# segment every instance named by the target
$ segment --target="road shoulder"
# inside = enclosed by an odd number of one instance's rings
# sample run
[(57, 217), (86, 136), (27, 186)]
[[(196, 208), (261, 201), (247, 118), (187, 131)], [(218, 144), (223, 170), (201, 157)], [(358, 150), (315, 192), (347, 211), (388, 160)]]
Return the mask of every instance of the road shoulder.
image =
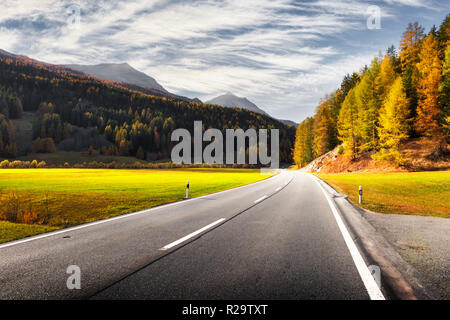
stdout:
[(353, 236), (355, 241), (370, 264), (378, 265), (381, 269), (383, 289), (394, 299), (449, 299), (449, 280), (448, 273), (450, 268), (449, 263), (449, 250), (445, 244), (449, 243), (450, 220), (441, 218), (379, 214), (362, 209), (352, 204), (346, 195), (340, 193), (323, 181), (318, 179), (337, 206), (342, 217)]

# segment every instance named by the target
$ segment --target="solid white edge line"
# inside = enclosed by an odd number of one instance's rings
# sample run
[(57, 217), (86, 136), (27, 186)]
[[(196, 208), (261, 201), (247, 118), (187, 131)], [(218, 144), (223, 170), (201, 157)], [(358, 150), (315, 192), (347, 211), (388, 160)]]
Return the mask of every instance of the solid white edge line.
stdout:
[(260, 198), (254, 201), (255, 205), (256, 204), (262, 201), (268, 197), (269, 196), (265, 195)]
[(179, 239), (161, 248), (160, 250), (167, 250), (182, 243), (191, 238), (201, 233), (206, 230), (207, 230), (216, 225), (226, 220), (225, 218), (222, 218), (206, 226)]
[(372, 275), (365, 262), (352, 239), (348, 231), (339, 214), (335, 205), (331, 199), (327, 194), (320, 182), (317, 179), (316, 181), (323, 193), (328, 202), (329, 205), (346, 244), (349, 250), (357, 269), (360, 276), (369, 295), (371, 300), (386, 300)]
[(83, 224), (78, 226), (63, 229), (57, 231), (53, 231), (39, 235), (34, 236), (20, 240), (11, 241), (4, 244), (0, 244), (0, 249), (16, 245), (33, 241), (57, 235), (86, 228), (97, 225), (131, 217), (137, 215), (150, 212), (156, 210), (163, 209), (169, 207), (196, 200), (219, 194), (221, 194), (247, 187), (260, 183), (267, 182), (268, 179), (272, 177), (279, 177), (285, 171), (278, 171), (278, 173), (272, 176), (259, 181), (253, 182), (253, 183), (237, 187), (221, 191), (194, 198), (186, 199), (186, 200), (169, 203), (152, 208), (146, 209), (139, 211), (120, 215), (120, 216), (113, 217), (101, 220)]

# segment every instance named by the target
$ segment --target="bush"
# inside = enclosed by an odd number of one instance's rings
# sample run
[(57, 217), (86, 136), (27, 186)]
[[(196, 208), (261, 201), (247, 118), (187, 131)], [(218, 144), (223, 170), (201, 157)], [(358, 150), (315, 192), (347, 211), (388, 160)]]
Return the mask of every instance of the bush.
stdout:
[(39, 222), (39, 216), (37, 212), (33, 208), (31, 203), (28, 204), (28, 206), (24, 205), (22, 199), (12, 190), (6, 197), (5, 199), (2, 199), (0, 209), (0, 220), (4, 220), (15, 223), (19, 223), (34, 224)]
[(138, 161), (136, 161), (133, 166), (135, 169), (140, 169), (145, 168), (145, 165)]
[[(25, 161), (17, 160), (10, 162), (7, 160), (3, 160), (5, 161), (0, 162), (0, 168), (34, 168), (38, 167), (38, 164), (36, 160), (31, 161)], [(45, 167), (45, 163), (44, 161), (44, 165)]]
[(105, 163), (101, 162), (98, 162), (97, 168), (102, 168), (102, 169), (106, 167)]
[(11, 168), (23, 168), (23, 162), (19, 160), (14, 160), (16, 161), (11, 162), (9, 166)]
[(20, 208), (20, 200), (16, 193), (12, 190), (7, 196), (5, 200), (2, 201), (2, 206), (0, 216), (2, 220), (5, 220), (11, 222), (15, 222), (13, 223), (19, 222)]
[(3, 160), (5, 161), (0, 162), (0, 168), (8, 168), (9, 166), (9, 161), (7, 160)]
[(87, 165), (88, 168), (99, 168), (99, 163), (96, 161), (91, 161), (93, 162), (89, 162)]
[(37, 164), (37, 168), (45, 168), (46, 166), (46, 162), (44, 161), (42, 161)]
[(38, 223), (39, 219), (39, 216), (37, 212), (33, 210), (32, 205), (30, 204), (27, 209), (22, 211), (21, 220), (22, 220), (21, 223), (29, 224), (33, 224)]

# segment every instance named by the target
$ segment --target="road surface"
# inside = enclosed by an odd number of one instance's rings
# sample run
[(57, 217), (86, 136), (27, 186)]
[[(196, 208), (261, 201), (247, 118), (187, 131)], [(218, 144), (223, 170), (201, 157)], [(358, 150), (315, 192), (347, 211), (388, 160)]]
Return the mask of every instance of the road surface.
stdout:
[[(371, 299), (384, 298), (374, 281), (339, 216), (330, 197), (312, 175), (291, 171), (283, 171), (277, 176), (243, 187), (184, 201), (65, 230), (0, 245), (0, 299), (299, 299)], [(69, 265), (79, 266), (81, 273), (81, 289), (68, 290), (67, 285)]]

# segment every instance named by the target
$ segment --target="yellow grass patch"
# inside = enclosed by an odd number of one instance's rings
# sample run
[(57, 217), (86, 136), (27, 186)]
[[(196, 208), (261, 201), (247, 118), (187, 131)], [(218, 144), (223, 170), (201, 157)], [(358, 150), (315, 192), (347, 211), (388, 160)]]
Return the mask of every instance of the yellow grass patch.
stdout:
[(319, 174), (319, 177), (343, 193), (349, 195), (350, 200), (354, 203), (358, 203), (358, 189), (359, 185), (363, 185), (363, 207), (370, 210), (382, 213), (404, 214), (415, 215), (432, 216), (450, 218), (450, 171), (436, 171), (432, 172), (388, 173), (379, 174), (363, 173)]
[[(240, 186), (267, 178), (267, 175), (261, 175), (258, 169), (213, 169), (202, 169), (142, 170), (110, 169), (0, 169), (0, 220), (23, 224), (24, 221), (35, 225), (62, 228), (115, 216), (183, 199), (185, 195), (186, 181), (190, 180), (190, 196), (195, 197)], [(5, 224), (0, 231), (0, 242), (47, 231), (47, 228), (31, 228), (25, 225), (26, 232), (14, 232), (20, 229), (16, 224)]]

